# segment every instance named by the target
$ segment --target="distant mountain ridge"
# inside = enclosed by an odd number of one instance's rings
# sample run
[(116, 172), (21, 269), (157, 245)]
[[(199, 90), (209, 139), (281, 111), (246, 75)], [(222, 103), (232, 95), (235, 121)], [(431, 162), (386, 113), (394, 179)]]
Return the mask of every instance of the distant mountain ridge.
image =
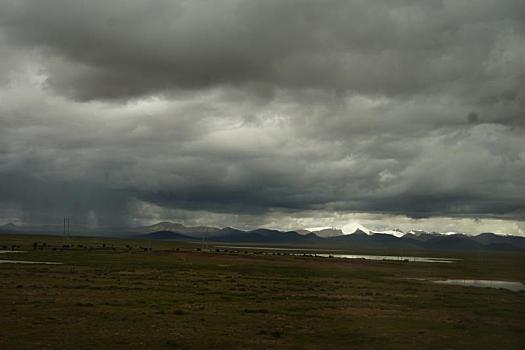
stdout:
[[(97, 229), (93, 234), (141, 239), (168, 240), (184, 240), (188, 241), (205, 239), (210, 242), (225, 243), (248, 243), (282, 245), (299, 245), (313, 247), (352, 249), (403, 249), (456, 250), (525, 250), (525, 237), (507, 235), (503, 236), (488, 232), (473, 236), (456, 233), (450, 234), (441, 234), (436, 232), (412, 231), (405, 233), (399, 230), (373, 231), (360, 226), (351, 234), (345, 234), (339, 229), (323, 229), (315, 231), (302, 230), (292, 231), (282, 231), (262, 228), (250, 231), (246, 231), (229, 227), (222, 228), (203, 226), (188, 227), (182, 224), (170, 222), (160, 222), (153, 225), (129, 228), (115, 228)], [(58, 226), (18, 226), (11, 223), (0, 227), (0, 233), (43, 233), (62, 234), (62, 228)]]
[[(429, 233), (424, 231), (412, 231), (398, 235), (391, 234), (387, 231), (377, 232), (369, 230), (366, 232), (358, 228), (353, 234), (343, 234), (341, 230), (335, 229), (324, 229), (316, 231), (301, 230), (301, 232), (293, 231), (282, 231), (263, 228), (249, 231), (245, 231), (229, 227), (213, 230), (206, 230), (207, 234), (202, 232), (193, 236), (189, 231), (197, 232), (197, 228), (192, 228), (183, 232), (172, 232), (177, 235), (169, 236), (164, 230), (162, 234), (156, 232), (141, 236), (153, 239), (178, 239), (185, 240), (205, 237), (208, 241), (220, 243), (227, 243), (286, 244), (328, 248), (357, 249), (400, 249), (415, 250), (419, 249), (438, 250), (518, 250), (525, 249), (525, 237), (497, 235), (493, 233), (485, 233), (475, 236), (469, 236), (461, 234), (444, 235), (434, 232)], [(403, 233), (398, 229), (396, 233)], [(172, 228), (184, 226), (180, 225)]]
[(197, 237), (208, 236), (213, 236), (222, 230), (216, 227), (198, 226), (191, 227), (187, 227), (183, 224), (168, 222), (159, 222), (159, 223), (147, 226), (133, 228), (131, 232), (148, 233), (163, 231), (170, 231), (179, 233), (184, 235), (188, 235)]
[(328, 229), (324, 229), (317, 231), (311, 232), (314, 234), (318, 236), (319, 237), (327, 238), (331, 237), (335, 237), (339, 236), (344, 235), (343, 231), (341, 229), (327, 228)]
[(170, 231), (160, 230), (162, 231), (158, 231), (141, 235), (137, 236), (136, 238), (148, 239), (169, 240), (188, 240), (194, 238), (189, 236), (188, 236), (178, 233)]

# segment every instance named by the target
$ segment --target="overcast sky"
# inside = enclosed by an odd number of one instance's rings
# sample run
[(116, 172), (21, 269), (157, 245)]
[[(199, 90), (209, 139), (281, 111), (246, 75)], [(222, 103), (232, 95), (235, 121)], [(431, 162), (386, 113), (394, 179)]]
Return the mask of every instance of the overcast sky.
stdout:
[(525, 235), (525, 1), (521, 0), (339, 0), (118, 0), (73, 1), (69, 0), (0, 0), (0, 221), (31, 224), (60, 223), (63, 215), (72, 215), (77, 225), (104, 226), (149, 223), (159, 220), (223, 226), (289, 228), (346, 225), (355, 221), (371, 227), (475, 232), (494, 231)]

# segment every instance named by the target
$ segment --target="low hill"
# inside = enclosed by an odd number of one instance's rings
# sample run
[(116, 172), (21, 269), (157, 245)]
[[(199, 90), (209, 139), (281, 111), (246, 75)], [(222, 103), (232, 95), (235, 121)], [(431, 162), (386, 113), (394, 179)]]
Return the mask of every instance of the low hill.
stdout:
[(131, 228), (130, 232), (147, 233), (157, 232), (162, 231), (167, 231), (176, 232), (181, 234), (190, 236), (195, 237), (212, 237), (220, 231), (220, 229), (215, 227), (200, 226), (188, 227), (182, 224), (170, 222), (161, 222), (156, 224), (147, 226)]
[(479, 250), (484, 248), (483, 244), (477, 242), (471, 238), (467, 236), (460, 234), (455, 234), (451, 235), (442, 235), (434, 237), (423, 242), (422, 246), (427, 249), (446, 250)]
[(519, 247), (525, 249), (525, 237), (511, 236), (505, 236), (499, 235), (492, 233), (488, 232), (484, 233), (472, 237), (472, 239), (479, 243), (486, 245), (495, 245), (502, 244), (514, 246)]
[(141, 235), (135, 238), (144, 239), (165, 240), (190, 240), (195, 239), (195, 238), (188, 236), (175, 232), (163, 230), (155, 232), (154, 232)]

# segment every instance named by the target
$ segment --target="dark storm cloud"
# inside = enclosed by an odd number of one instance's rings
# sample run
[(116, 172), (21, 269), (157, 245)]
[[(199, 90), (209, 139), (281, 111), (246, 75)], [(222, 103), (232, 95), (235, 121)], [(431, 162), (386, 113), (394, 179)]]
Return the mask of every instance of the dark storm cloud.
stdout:
[(0, 182), (9, 185), (0, 187), (0, 196), (3, 202), (16, 203), (22, 216), (18, 219), (28, 223), (52, 223), (57, 224), (64, 215), (74, 218), (75, 225), (87, 226), (90, 215), (95, 215), (98, 221), (106, 225), (119, 226), (128, 223), (125, 219), (129, 212), (129, 193), (120, 192), (116, 190), (103, 188), (100, 184), (96, 184), (79, 181), (72, 182), (50, 179), (42, 179), (36, 176), (17, 173), (13, 174), (1, 174)]
[(463, 1), (328, 1), (301, 0), (239, 1), (92, 1), (79, 3), (61, 0), (21, 1), (4, 2), (1, 9), (3, 26), (12, 43), (45, 48), (51, 58), (46, 67), (50, 70), (49, 84), (61, 92), (82, 99), (113, 98), (128, 98), (178, 88), (198, 88), (222, 84), (257, 82), (294, 88), (314, 88), (349, 91), (368, 94), (407, 95), (445, 89), (472, 96), (472, 89), (478, 90), (473, 97), (496, 101), (523, 99), (523, 75), (511, 69), (523, 67), (520, 59), (525, 7), (523, 1), (480, 1), (473, 4)]
[(95, 217), (100, 224), (120, 224), (132, 217), (145, 217), (143, 203), (154, 205), (156, 210), (237, 215), (271, 215), (284, 221), (283, 213), (326, 211), (393, 213), (413, 217), (454, 216), (523, 219), (525, 188), (525, 87), (525, 3), (521, 1), (277, 1), (43, 1), (16, 0), (0, 2), (0, 123), (0, 150), (1, 204), (17, 207), (28, 221), (50, 221), (68, 208), (86, 222)]

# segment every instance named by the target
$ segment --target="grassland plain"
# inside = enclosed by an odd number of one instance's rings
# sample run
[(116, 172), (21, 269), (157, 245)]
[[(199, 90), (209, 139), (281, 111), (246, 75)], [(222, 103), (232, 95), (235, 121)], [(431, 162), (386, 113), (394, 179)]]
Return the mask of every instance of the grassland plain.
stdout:
[[(525, 349), (525, 292), (433, 284), (417, 278), (493, 279), (525, 282), (525, 253), (417, 252), (412, 255), (460, 258), (453, 264), (372, 261), (257, 254), (253, 251), (241, 248), (238, 252), (198, 252), (195, 245), (172, 242), (152, 242), (152, 251), (143, 251), (149, 242), (100, 238), (71, 238), (68, 249), (61, 249), (63, 238), (50, 236), (0, 235), (0, 247), (20, 246), (26, 253), (1, 254), (0, 259), (60, 262), (64, 265), (0, 264), (0, 349), (333, 349)], [(346, 252), (351, 253), (386, 253), (382, 252)], [(40, 243), (35, 251), (33, 242)]]

